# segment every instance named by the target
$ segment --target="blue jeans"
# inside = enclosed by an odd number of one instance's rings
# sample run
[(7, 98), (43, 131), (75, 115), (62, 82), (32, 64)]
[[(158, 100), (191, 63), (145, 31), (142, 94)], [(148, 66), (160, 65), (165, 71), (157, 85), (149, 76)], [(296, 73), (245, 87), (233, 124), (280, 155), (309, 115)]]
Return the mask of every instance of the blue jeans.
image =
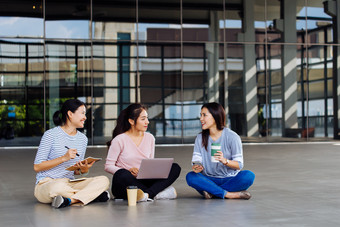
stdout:
[(206, 176), (201, 173), (189, 172), (186, 177), (187, 184), (195, 189), (201, 194), (203, 195), (203, 191), (208, 192), (213, 195), (220, 198), (224, 198), (228, 191), (230, 192), (234, 192), (246, 190), (253, 184), (255, 178), (255, 174), (248, 170), (241, 170), (235, 177), (218, 178)]

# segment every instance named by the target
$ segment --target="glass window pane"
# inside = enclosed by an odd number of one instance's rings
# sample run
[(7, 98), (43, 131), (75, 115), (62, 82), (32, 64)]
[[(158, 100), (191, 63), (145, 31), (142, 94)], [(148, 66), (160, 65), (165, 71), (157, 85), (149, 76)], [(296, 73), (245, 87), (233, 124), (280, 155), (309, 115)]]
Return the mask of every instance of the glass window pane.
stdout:
[[(92, 33), (93, 39), (106, 40), (123, 40), (125, 38), (119, 37), (118, 33), (126, 33), (130, 34), (130, 40), (136, 40), (135, 34), (136, 28), (136, 0), (127, 0), (123, 1), (115, 0), (108, 2), (96, 0), (93, 0), (93, 20), (92, 27), (93, 31)], [(143, 36), (140, 34), (141, 38)]]
[(117, 107), (119, 106), (115, 105), (107, 104), (102, 102), (98, 102), (98, 104), (94, 105), (93, 124), (94, 132), (93, 130), (94, 136), (94, 144), (99, 145), (105, 145), (107, 141), (111, 140), (112, 136), (112, 132), (115, 126), (116, 126), (117, 112), (118, 112)]
[(148, 107), (149, 120), (150, 122), (148, 130), (154, 135), (155, 135), (157, 143), (182, 143), (182, 122), (181, 117), (182, 115), (181, 104), (179, 101), (177, 104), (169, 105), (154, 104)]
[[(0, 41), (0, 115), (1, 121), (0, 126), (1, 134), (0, 136), (6, 139), (14, 139), (10, 141), (6, 140), (0, 143), (0, 146), (7, 146), (20, 144), (23, 137), (41, 136), (44, 128), (44, 112), (43, 105), (44, 101), (43, 86), (43, 50), (40, 44), (28, 39), (12, 39), (14, 40)], [(28, 142), (28, 145), (37, 145), (40, 141), (33, 139)]]
[(231, 7), (227, 7), (225, 11), (225, 16), (223, 24), (224, 30), (225, 28), (224, 40), (227, 42), (238, 42), (238, 33), (241, 33), (242, 31), (242, 20), (239, 13), (241, 5), (240, 6), (239, 4), (237, 8)]
[(206, 41), (212, 41), (214, 42), (219, 41), (223, 41), (224, 37), (223, 36), (223, 0), (215, 1), (213, 5), (211, 5), (201, 2), (196, 2), (193, 5), (191, 0), (182, 0), (183, 8), (183, 25), (182, 23), (183, 40), (184, 42), (189, 41), (197, 42)]
[(331, 16), (326, 14), (324, 8), (323, 1), (308, 1), (308, 6), (303, 9), (300, 14), (301, 17), (305, 17), (307, 18), (307, 22), (303, 27), (305, 30), (308, 29), (308, 42), (311, 43), (331, 43), (333, 39), (332, 35), (332, 18)]
[(208, 88), (207, 83), (208, 67), (208, 61), (206, 47), (205, 43), (198, 43), (196, 44), (187, 44), (183, 45), (183, 87), (184, 85), (183, 94), (183, 129), (184, 143), (193, 143), (198, 133), (201, 132), (201, 124), (199, 120), (200, 110), (203, 104), (207, 102), (208, 98)]
[(304, 9), (304, 1), (288, 2), (282, 4), (278, 1), (266, 1), (267, 9), (266, 13), (267, 19), (267, 24), (266, 22), (268, 37), (268, 42), (287, 42), (289, 43), (304, 42), (304, 31), (302, 25), (306, 22), (301, 18), (297, 17)]
[[(43, 38), (43, 0), (29, 0), (27, 1), (23, 1), (19, 3), (16, 1), (0, 1), (0, 37), (32, 37)], [(20, 4), (20, 7), (17, 5)]]
[(181, 41), (180, 22), (181, 24), (180, 15), (180, 0), (168, 1), (138, 0), (138, 25), (137, 29), (139, 36), (139, 40), (144, 41), (144, 40), (151, 41)]
[(90, 12), (90, 0), (80, 1), (63, 2), (50, 0), (46, 0), (46, 10), (45, 14), (46, 20), (45, 27), (46, 25), (46, 38), (76, 39), (89, 39), (89, 22), (91, 13)]
[[(85, 68), (89, 68), (90, 60), (90, 53), (89, 49), (90, 45), (85, 43), (64, 42), (60, 42), (46, 43), (46, 85), (47, 113), (46, 117), (48, 120), (47, 128), (52, 128), (54, 125), (52, 119), (54, 112), (58, 110), (63, 102), (71, 98), (78, 98), (87, 104), (88, 109), (90, 109), (91, 99), (91, 93), (90, 72)], [(86, 113), (88, 117), (85, 124), (84, 131), (89, 139), (91, 139), (91, 126), (92, 122), (91, 117), (91, 112)], [(79, 65), (83, 67), (79, 69)]]
[[(107, 40), (104, 42), (95, 41), (93, 44), (93, 76), (94, 80), (93, 89), (94, 101), (96, 105), (96, 109), (94, 115), (94, 124), (99, 124), (99, 132), (95, 132), (94, 143), (97, 144), (103, 141), (100, 136), (104, 136), (107, 140), (111, 137), (115, 122), (120, 112), (130, 104), (137, 102), (137, 98), (141, 95), (139, 90), (137, 90), (136, 61), (136, 51), (135, 45), (129, 42), (119, 41), (113, 41)], [(130, 34), (124, 33), (119, 33), (118, 35), (123, 38), (130, 37)]]

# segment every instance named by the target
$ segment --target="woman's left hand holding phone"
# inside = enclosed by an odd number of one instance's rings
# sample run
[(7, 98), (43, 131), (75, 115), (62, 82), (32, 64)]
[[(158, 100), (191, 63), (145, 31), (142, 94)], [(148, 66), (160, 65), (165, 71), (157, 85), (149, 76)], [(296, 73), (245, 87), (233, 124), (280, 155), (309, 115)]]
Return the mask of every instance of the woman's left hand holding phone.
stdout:
[(196, 173), (198, 173), (202, 172), (204, 168), (202, 164), (203, 163), (198, 162), (194, 162), (192, 166), (192, 170)]

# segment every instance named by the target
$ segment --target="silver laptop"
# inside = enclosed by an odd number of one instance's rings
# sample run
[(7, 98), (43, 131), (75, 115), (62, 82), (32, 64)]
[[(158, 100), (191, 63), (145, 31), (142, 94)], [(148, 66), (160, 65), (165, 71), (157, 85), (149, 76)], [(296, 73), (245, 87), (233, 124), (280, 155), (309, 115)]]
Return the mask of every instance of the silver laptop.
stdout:
[(174, 159), (172, 158), (156, 158), (152, 159), (144, 159), (142, 160), (138, 174), (136, 178), (139, 179), (163, 179), (168, 178)]

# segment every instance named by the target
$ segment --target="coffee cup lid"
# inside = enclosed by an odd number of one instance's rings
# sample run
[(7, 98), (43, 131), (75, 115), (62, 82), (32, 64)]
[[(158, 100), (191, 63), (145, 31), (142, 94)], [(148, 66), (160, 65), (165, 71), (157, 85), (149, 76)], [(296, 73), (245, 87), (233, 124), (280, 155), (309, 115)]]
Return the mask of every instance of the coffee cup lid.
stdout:
[(138, 189), (138, 187), (136, 186), (128, 186), (127, 189)]

